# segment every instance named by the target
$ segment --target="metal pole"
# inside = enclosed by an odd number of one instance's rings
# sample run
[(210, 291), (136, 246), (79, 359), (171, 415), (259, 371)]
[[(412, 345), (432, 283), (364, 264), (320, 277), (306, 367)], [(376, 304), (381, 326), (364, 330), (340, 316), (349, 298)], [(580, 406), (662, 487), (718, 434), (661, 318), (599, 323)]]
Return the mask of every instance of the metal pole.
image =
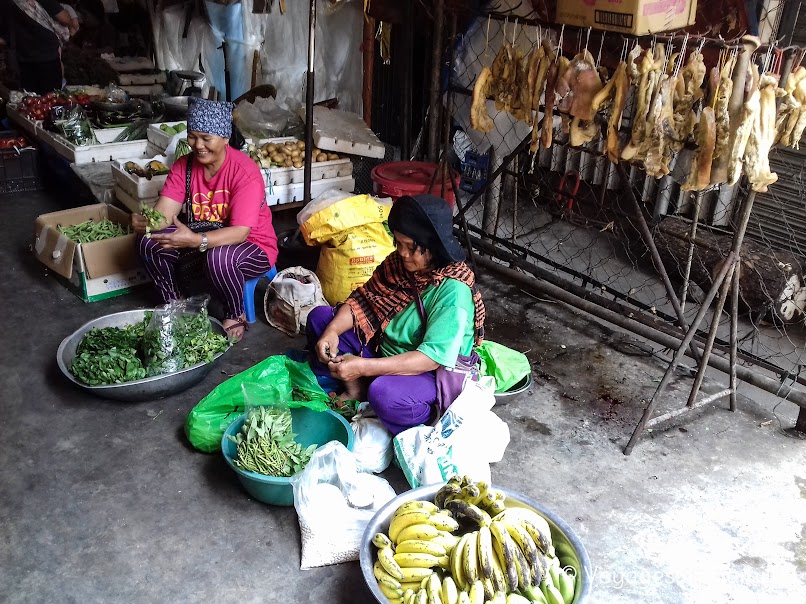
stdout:
[(432, 65), (430, 88), (429, 121), (428, 158), (429, 162), (436, 162), (439, 144), (440, 104), (440, 79), (442, 68), (443, 44), (444, 12), (444, 0), (435, 0), (434, 5), (435, 14), (433, 28)]
[[(639, 323), (621, 313), (610, 311), (599, 304), (580, 298), (566, 289), (542, 280), (527, 276), (522, 273), (477, 255), (476, 260), (480, 267), (503, 276), (540, 295), (554, 298), (595, 317), (629, 331), (667, 348), (683, 350), (687, 347), (682, 344), (679, 335), (673, 335), (661, 332), (651, 327)], [(743, 381), (789, 401), (801, 407), (801, 416), (806, 419), (806, 391), (791, 388), (775, 379), (751, 371), (742, 365), (736, 367), (738, 377)], [(708, 363), (714, 368), (727, 374), (730, 370), (730, 361), (721, 356), (712, 353)], [(529, 270), (528, 263), (524, 262), (519, 268)]]
[(304, 202), (308, 204), (311, 200), (312, 154), (313, 150), (313, 124), (315, 73), (314, 65), (315, 61), (316, 0), (310, 0), (309, 9), (309, 36), (306, 87), (306, 110), (305, 133), (304, 178)]
[[(675, 292), (662, 261), (648, 226), (645, 220), (640, 202), (632, 186), (628, 184), (627, 188), (633, 203), (636, 219), (640, 233), (651, 255), (653, 263), (661, 279), (666, 290), (667, 296), (674, 309), (679, 324), (682, 330), (688, 330), (688, 326)], [(620, 176), (623, 182), (629, 182), (626, 172), (622, 164), (616, 164)], [(692, 353), (695, 358), (699, 358), (696, 349), (692, 348)]]
[(731, 309), (730, 352), (730, 411), (736, 411), (736, 395), (738, 384), (736, 370), (738, 359), (738, 310), (740, 283), (741, 267), (741, 261), (735, 267), (733, 278)]
[(685, 353), (684, 349), (690, 346), (697, 329), (704, 318), (710, 305), (736, 258), (732, 251), (716, 278), (691, 327), (686, 334), (680, 347), (676, 352), (655, 392), (649, 402), (624, 451), (624, 455), (629, 455), (643, 432), (649, 420), (656, 401), (659, 396), (665, 389), (668, 384), (675, 369)]

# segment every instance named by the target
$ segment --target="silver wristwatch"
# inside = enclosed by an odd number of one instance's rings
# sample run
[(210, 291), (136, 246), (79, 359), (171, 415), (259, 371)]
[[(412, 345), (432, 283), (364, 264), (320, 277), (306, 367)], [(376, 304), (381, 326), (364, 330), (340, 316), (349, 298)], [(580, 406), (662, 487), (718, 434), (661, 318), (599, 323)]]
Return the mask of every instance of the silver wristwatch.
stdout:
[(198, 248), (199, 252), (206, 252), (208, 248), (208, 239), (206, 233), (202, 233), (201, 236), (202, 237), (202, 241)]

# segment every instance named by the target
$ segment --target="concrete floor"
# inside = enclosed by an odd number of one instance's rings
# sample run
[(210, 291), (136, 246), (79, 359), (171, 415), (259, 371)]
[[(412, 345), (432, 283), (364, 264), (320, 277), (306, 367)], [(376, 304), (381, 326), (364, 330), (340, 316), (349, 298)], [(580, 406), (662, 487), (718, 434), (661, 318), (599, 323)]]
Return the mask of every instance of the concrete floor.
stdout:
[[(93, 304), (80, 302), (37, 262), (29, 250), (35, 216), (69, 205), (43, 193), (0, 197), (5, 226), (0, 241), (0, 291), (5, 304), (0, 323), (5, 344), (0, 349), (0, 382), (5, 420), (0, 425), (0, 602), (289, 602), (370, 603), (356, 562), (300, 572), (299, 532), (294, 509), (269, 507), (249, 498), (219, 455), (203, 455), (190, 448), (181, 429), (187, 412), (218, 383), (268, 356), (303, 344), (259, 322), (202, 383), (172, 399), (126, 405), (95, 398), (72, 386), (59, 372), (54, 357), (59, 341), (86, 321), (111, 312), (154, 305), (148, 290)], [(528, 392), (500, 400), (495, 410), (509, 424), (512, 438), (503, 461), (492, 467), (496, 484), (533, 496), (568, 521), (586, 544), (594, 569), (594, 589), (589, 601), (604, 604), (636, 603), (806, 602), (806, 442), (790, 438), (780, 429), (793, 425), (797, 408), (747, 386), (734, 415), (719, 404), (676, 427), (648, 435), (628, 458), (621, 452), (665, 368), (662, 352), (552, 301), (538, 299), (486, 275), (481, 280), (489, 311), (488, 337), (526, 352), (534, 366), (534, 384)], [(682, 407), (692, 381), (681, 372), (660, 405), (662, 411)], [(384, 473), (399, 493), (406, 487), (399, 469)], [(706, 381), (706, 391), (717, 391), (725, 377), (715, 373)]]

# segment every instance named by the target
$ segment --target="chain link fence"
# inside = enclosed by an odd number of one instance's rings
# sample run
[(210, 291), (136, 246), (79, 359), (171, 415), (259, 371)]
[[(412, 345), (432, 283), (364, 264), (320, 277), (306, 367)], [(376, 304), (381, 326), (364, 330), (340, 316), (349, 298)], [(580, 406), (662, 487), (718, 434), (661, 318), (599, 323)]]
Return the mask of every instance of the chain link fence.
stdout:
[[(623, 306), (625, 313), (640, 315), (647, 324), (661, 320), (670, 326), (681, 324), (674, 302), (678, 301), (687, 325), (692, 322), (733, 242), (735, 214), (748, 193), (742, 186), (717, 186), (699, 193), (683, 191), (693, 151), (684, 150), (672, 157), (670, 175), (657, 179), (646, 175), (640, 167), (628, 164), (616, 165), (607, 160), (602, 136), (580, 148), (570, 147), (567, 132), (556, 119), (552, 147), (529, 153), (531, 125), (486, 103), (495, 127), (485, 133), (470, 128), (471, 93), (482, 67), (490, 67), (505, 40), (523, 57), (547, 35), (557, 42), (560, 32), (498, 20), (477, 19), (461, 39), (453, 56), (449, 94), (453, 95), (453, 120), (473, 144), (470, 155), (478, 179), (487, 179), (476, 201), (472, 181), (460, 195), (472, 241), (484, 252), (510, 265), (537, 267), (545, 277), (594, 292)], [(804, 361), (806, 289), (802, 273), (806, 263), (806, 192), (803, 173), (804, 157), (795, 150), (775, 147), (771, 159), (773, 171), (778, 170), (779, 181), (758, 197), (742, 251), (738, 341), (740, 362), (806, 384), (799, 374)], [(728, 352), (730, 343), (729, 303), (718, 320), (716, 349)], [(622, 145), (629, 134), (635, 102), (631, 92), (621, 126)], [(574, 33), (578, 43), (574, 53), (587, 45), (595, 58), (600, 39), (586, 40)], [(713, 317), (710, 310), (699, 327), (698, 338), (704, 340)], [(668, 273), (672, 292), (664, 283), (658, 264)], [(565, 32), (565, 53), (569, 52), (569, 32)], [(486, 173), (476, 153), (489, 163)], [(658, 257), (653, 261), (652, 246), (657, 247)]]

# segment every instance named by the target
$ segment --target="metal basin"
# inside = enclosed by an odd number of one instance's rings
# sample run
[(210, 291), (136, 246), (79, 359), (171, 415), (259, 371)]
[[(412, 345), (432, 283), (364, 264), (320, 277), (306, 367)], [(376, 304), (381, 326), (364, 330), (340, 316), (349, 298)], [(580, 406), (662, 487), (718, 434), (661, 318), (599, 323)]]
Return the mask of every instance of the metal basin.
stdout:
[(171, 97), (165, 97), (161, 99), (167, 115), (183, 118), (187, 116), (190, 96), (173, 96)]
[[(218, 353), (211, 362), (198, 364), (179, 371), (125, 383), (99, 386), (90, 386), (83, 383), (70, 373), (69, 368), (75, 356), (77, 347), (83, 336), (93, 328), (120, 327), (141, 322), (149, 310), (133, 310), (107, 315), (88, 322), (62, 341), (57, 352), (57, 363), (62, 372), (70, 381), (93, 394), (103, 398), (131, 402), (154, 400), (166, 397), (183, 391), (200, 382), (213, 367), (224, 352)], [(211, 327), (214, 332), (226, 336), (226, 331), (218, 320), (210, 317)]]
[[(552, 511), (530, 497), (496, 486), (495, 488), (506, 494), (506, 507), (522, 507), (531, 508), (545, 518), (550, 526), (553, 540), (555, 544), (562, 542), (573, 548), (579, 574), (576, 578), (575, 593), (572, 604), (582, 604), (588, 600), (592, 583), (592, 570), (590, 560), (584, 546), (579, 538), (567, 523)], [(367, 526), (362, 538), (359, 555), (361, 572), (368, 588), (379, 604), (387, 604), (389, 601), (381, 591), (374, 576), (373, 571), (377, 548), (370, 542), (377, 531), (387, 533), (392, 515), (399, 506), (408, 501), (419, 500), (432, 500), (443, 484), (434, 484), (404, 492), (389, 502), (375, 514)]]

